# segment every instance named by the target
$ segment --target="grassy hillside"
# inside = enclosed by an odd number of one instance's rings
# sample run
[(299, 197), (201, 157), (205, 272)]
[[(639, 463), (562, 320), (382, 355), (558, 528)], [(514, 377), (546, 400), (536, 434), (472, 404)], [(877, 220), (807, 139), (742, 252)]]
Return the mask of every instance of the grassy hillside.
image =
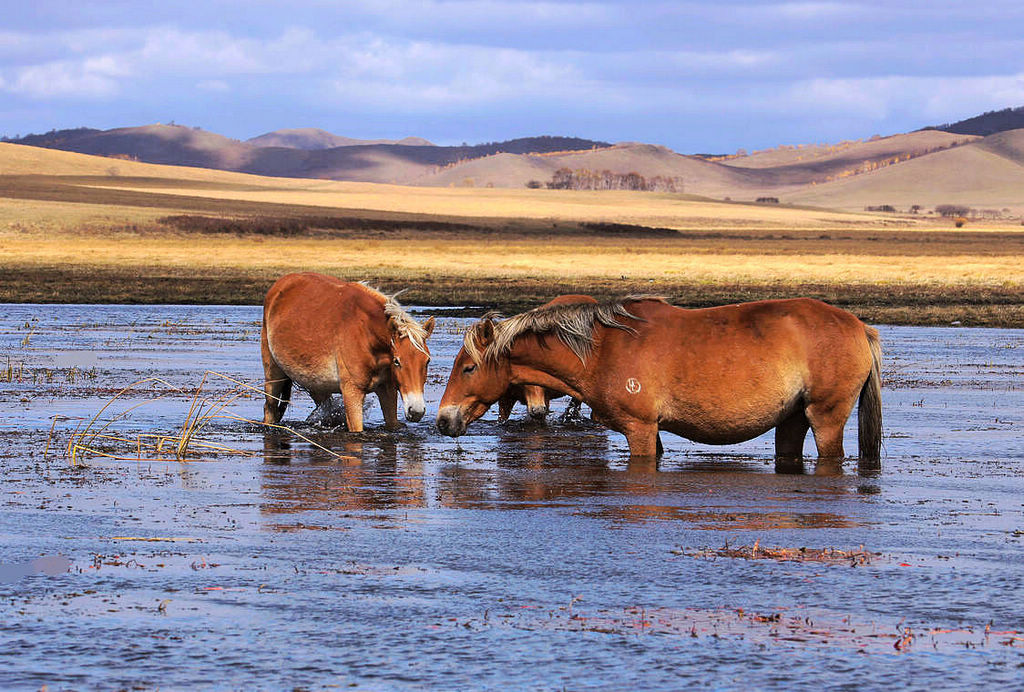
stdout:
[(972, 207), (1000, 210), (1007, 209), (1014, 215), (1024, 214), (1024, 165), (1014, 158), (1013, 145), (1020, 146), (1020, 137), (1002, 139), (1002, 144), (991, 143), (986, 139), (972, 144), (943, 151), (864, 174), (804, 189), (786, 196), (789, 202), (852, 210), (883, 204), (892, 204), (904, 209), (915, 203), (931, 209), (940, 204), (961, 204)]
[[(313, 269), (394, 289), (409, 288), (408, 303), (490, 306), (510, 311), (528, 307), (565, 292), (612, 296), (635, 292), (662, 293), (681, 305), (700, 306), (767, 297), (813, 295), (847, 307), (869, 320), (904, 323), (950, 323), (1024, 326), (1024, 272), (1018, 259), (1024, 252), (1024, 234), (1019, 226), (978, 225), (962, 232), (930, 222), (771, 205), (730, 204), (677, 195), (557, 190), (416, 188), (323, 181), (278, 179), (115, 161), (122, 168), (115, 176), (102, 171), (112, 160), (3, 144), (0, 155), (0, 301), (259, 303), (269, 284), (284, 272)], [(58, 172), (54, 175), (25, 174), (25, 170)]]

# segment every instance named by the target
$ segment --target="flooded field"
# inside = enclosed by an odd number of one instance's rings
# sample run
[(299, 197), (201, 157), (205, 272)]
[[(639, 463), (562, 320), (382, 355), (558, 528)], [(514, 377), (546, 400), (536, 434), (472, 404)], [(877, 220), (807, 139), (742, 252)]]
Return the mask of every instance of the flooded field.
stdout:
[[(824, 474), (775, 473), (771, 435), (734, 447), (712, 448), (663, 434), (667, 452), (658, 468), (628, 464), (625, 439), (586, 420), (560, 421), (564, 400), (557, 401), (546, 425), (528, 421), (522, 406), (501, 426), (493, 409), (456, 443), (432, 430), (433, 417), (466, 320), (438, 316), (424, 421), (386, 434), (375, 397), (368, 397), (367, 432), (357, 435), (304, 422), (313, 403), (299, 392), (279, 431), (244, 420), (262, 418), (262, 399), (238, 383), (261, 384), (258, 307), (4, 306), (0, 306), (0, 462), (3, 494), (0, 523), (0, 688), (326, 688), (684, 688), (870, 688), (1020, 687), (1024, 659), (1024, 331), (883, 327), (885, 434), (883, 469), (872, 475), (858, 475), (855, 460)], [(202, 421), (177, 461), (174, 450), (183, 427)], [(856, 451), (855, 417), (847, 431), (847, 451)]]

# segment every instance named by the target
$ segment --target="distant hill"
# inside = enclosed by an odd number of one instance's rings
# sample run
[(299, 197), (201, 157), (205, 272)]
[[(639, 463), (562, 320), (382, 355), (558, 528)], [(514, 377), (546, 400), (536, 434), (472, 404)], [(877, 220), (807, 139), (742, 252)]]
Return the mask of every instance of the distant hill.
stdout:
[(855, 176), (848, 177), (825, 184), (801, 188), (784, 197), (784, 201), (825, 207), (854, 210), (886, 204), (905, 210), (915, 204), (929, 209), (941, 204), (961, 204), (979, 209), (1001, 210), (1007, 208), (1018, 214), (1024, 211), (1024, 129), (998, 133), (963, 146), (955, 147)]
[(926, 128), (957, 134), (966, 134), (984, 136), (1006, 131), (1024, 128), (1024, 106), (1014, 108), (1007, 108), (1002, 110), (989, 112), (953, 123)]
[(423, 146), (432, 146), (432, 143), (425, 139), (417, 137), (407, 137), (400, 140), (389, 140), (385, 139), (371, 140), (356, 139), (337, 135), (318, 128), (303, 128), (299, 129), (284, 129), (271, 132), (246, 140), (247, 143), (257, 147), (280, 147), (310, 150), (328, 149), (343, 146), (354, 146), (378, 144), (389, 144)]
[(551, 180), (556, 170), (563, 169), (601, 174), (605, 171), (620, 174), (636, 173), (648, 179), (656, 177), (675, 181), (673, 188), (678, 192), (710, 196), (727, 196), (737, 191), (759, 190), (765, 177), (762, 172), (743, 170), (704, 160), (698, 157), (682, 155), (660, 146), (636, 143), (623, 143), (608, 147), (584, 151), (571, 151), (543, 154), (514, 155), (505, 153), (474, 159), (448, 166), (413, 180), (413, 184), (433, 186), (471, 186), (522, 187), (533, 181), (543, 184)]
[[(434, 146), (425, 140), (410, 138), (389, 143), (363, 143), (319, 130), (280, 131), (263, 136), (265, 142), (279, 142), (271, 147), (232, 139), (197, 128), (175, 125), (156, 124), (147, 126), (101, 130), (78, 128), (3, 140), (12, 143), (161, 164), (200, 167), (272, 176), (403, 183), (443, 166), (504, 152), (519, 154), (592, 149), (611, 146), (605, 142), (570, 137), (540, 136), (474, 145)], [(346, 144), (326, 147), (340, 140)]]
[[(29, 135), (14, 140), (9, 163), (0, 162), (0, 174), (35, 171), (32, 155), (19, 150), (57, 150), (103, 156), (94, 162), (72, 157), (41, 159), (37, 170), (95, 170), (122, 176), (143, 163), (173, 165), (286, 178), (307, 178), (444, 187), (524, 187), (608, 190), (644, 190), (751, 202), (759, 199), (848, 210), (887, 206), (907, 211), (914, 204), (926, 210), (940, 204), (957, 203), (980, 209), (1024, 213), (1024, 127), (982, 135), (934, 129), (827, 145), (782, 146), (748, 154), (711, 157), (680, 154), (661, 146), (632, 142), (614, 143), (568, 137), (543, 136), (459, 146), (437, 146), (414, 137), (395, 141), (354, 140), (316, 129), (281, 130), (242, 142), (197, 128), (159, 124), (109, 130), (82, 128)], [(961, 123), (1001, 127), (1024, 115), (1024, 107), (985, 114)]]

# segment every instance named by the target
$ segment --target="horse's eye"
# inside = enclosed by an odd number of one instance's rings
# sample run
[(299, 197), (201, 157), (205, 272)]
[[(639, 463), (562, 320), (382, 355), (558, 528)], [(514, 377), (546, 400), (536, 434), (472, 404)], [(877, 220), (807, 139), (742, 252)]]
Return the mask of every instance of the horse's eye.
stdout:
[(463, 368), (463, 374), (467, 375), (472, 373), (477, 369), (477, 365), (475, 364), (471, 364), (473, 365), (468, 365)]
[(401, 368), (401, 363), (400, 358), (396, 356), (393, 360), (393, 363), (395, 367)]

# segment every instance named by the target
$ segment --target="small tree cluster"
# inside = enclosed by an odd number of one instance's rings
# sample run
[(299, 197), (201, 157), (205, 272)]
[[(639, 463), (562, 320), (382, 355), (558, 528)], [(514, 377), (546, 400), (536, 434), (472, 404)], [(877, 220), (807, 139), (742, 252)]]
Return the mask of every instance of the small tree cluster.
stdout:
[(767, 196), (757, 197), (756, 201), (757, 203), (766, 204), (779, 204), (779, 199), (776, 197)]
[(553, 175), (552, 180), (546, 184), (549, 189), (594, 190), (621, 190), (644, 191), (681, 192), (683, 188), (682, 179), (677, 177), (656, 176), (647, 178), (635, 172), (623, 173), (615, 173), (609, 170), (593, 171), (586, 169), (559, 168)]
[(941, 216), (950, 218), (955, 217), (965, 217), (971, 214), (971, 208), (965, 205), (955, 204), (944, 204), (935, 206), (935, 212)]

